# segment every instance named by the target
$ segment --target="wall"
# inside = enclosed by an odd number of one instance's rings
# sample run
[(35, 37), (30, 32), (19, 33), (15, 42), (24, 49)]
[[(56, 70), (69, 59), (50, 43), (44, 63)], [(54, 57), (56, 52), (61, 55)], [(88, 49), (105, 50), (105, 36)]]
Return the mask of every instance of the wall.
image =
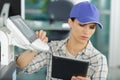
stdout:
[(110, 29), (110, 43), (109, 54), (110, 52), (109, 57), (109, 63), (110, 67), (120, 67), (120, 60), (119, 62), (120, 58), (120, 34), (119, 36), (120, 32), (120, 20), (119, 22), (120, 16), (120, 8), (119, 10), (120, 4), (119, 5), (120, 1), (120, 0), (111, 0), (111, 22), (110, 26), (111, 24)]

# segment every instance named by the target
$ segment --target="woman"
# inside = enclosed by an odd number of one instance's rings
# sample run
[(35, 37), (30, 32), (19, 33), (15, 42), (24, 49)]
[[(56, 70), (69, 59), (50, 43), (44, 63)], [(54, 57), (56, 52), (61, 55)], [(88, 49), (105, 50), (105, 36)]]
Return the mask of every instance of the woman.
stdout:
[[(58, 41), (52, 41), (49, 43), (48, 44), (50, 48), (51, 49), (47, 52), (44, 52), (42, 51), (38, 53), (35, 51), (26, 51), (17, 58), (17, 64), (18, 66), (23, 68), (23, 72), (26, 73), (32, 73), (39, 70), (41, 68), (46, 65), (47, 65), (47, 73), (46, 80), (58, 80), (56, 79), (51, 77), (51, 67), (52, 55), (56, 55), (58, 56), (70, 58), (74, 59), (85, 60), (89, 60), (90, 63), (88, 69), (87, 75), (86, 77), (78, 76), (71, 76), (71, 80), (106, 80), (107, 78), (108, 69), (107, 64), (106, 57), (96, 49), (92, 46), (92, 44), (90, 40), (91, 37), (94, 33), (97, 27), (95, 26), (99, 26), (101, 30), (102, 28), (102, 26), (99, 21), (99, 12), (97, 8), (92, 4), (89, 2), (85, 1), (77, 4), (74, 6), (73, 7), (70, 13), (70, 16), (68, 20), (68, 23), (71, 29), (69, 37), (64, 40)], [(48, 38), (46, 36), (46, 32), (45, 32), (42, 30), (38, 32), (36, 32), (38, 38), (40, 38), (45, 42), (49, 41), (48, 40)], [(59, 38), (59, 35), (58, 36)]]

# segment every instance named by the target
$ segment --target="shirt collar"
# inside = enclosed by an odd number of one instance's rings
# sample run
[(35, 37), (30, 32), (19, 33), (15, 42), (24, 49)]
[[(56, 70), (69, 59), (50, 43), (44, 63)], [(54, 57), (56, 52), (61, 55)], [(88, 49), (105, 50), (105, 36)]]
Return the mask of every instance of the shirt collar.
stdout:
[[(89, 40), (87, 45), (85, 49), (81, 52), (83, 52), (83, 54), (88, 55), (90, 55), (90, 51), (95, 49), (93, 47), (93, 46), (90, 40)], [(56, 48), (59, 50), (63, 50), (63, 48), (67, 42), (69, 38), (69, 37), (65, 39), (61, 41), (60, 40), (59, 46)]]
[(87, 46), (86, 45), (85, 55), (90, 55), (90, 52), (94, 50), (94, 48), (91, 41), (89, 39)]

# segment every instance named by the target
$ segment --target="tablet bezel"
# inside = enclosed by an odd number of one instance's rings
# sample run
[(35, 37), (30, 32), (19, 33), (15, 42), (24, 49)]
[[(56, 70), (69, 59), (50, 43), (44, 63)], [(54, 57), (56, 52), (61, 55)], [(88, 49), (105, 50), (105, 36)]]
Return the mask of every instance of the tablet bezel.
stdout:
[(52, 72), (51, 76), (54, 78), (56, 78), (66, 80), (70, 80), (72, 76), (81, 76), (85, 77), (87, 74), (88, 67), (89, 65), (89, 61), (87, 60), (88, 61), (84, 60), (78, 60), (67, 58), (57, 56), (53, 55), (52, 56)]

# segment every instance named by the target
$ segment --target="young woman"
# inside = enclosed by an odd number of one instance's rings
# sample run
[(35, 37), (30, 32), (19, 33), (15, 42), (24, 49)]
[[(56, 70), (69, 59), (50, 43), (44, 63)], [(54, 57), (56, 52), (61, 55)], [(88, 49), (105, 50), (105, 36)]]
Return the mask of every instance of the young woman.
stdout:
[[(77, 76), (73, 75), (72, 77), (71, 75), (71, 80), (106, 80), (107, 78), (108, 69), (107, 64), (106, 57), (95, 48), (93, 46), (90, 40), (91, 37), (94, 33), (97, 27), (95, 26), (98, 26), (101, 30), (102, 28), (102, 26), (99, 21), (99, 12), (97, 8), (92, 4), (90, 2), (84, 1), (86, 2), (81, 2), (79, 3), (74, 6), (73, 7), (70, 13), (70, 16), (68, 20), (68, 23), (70, 27), (70, 33), (69, 37), (64, 40), (58, 41), (52, 41), (49, 43), (48, 44), (50, 48), (51, 49), (47, 52), (44, 52), (42, 51), (38, 53), (35, 51), (26, 51), (19, 56), (18, 57), (16, 61), (16, 62), (18, 66), (23, 68), (23, 72), (26, 73), (32, 73), (39, 70), (44, 66), (47, 66), (47, 73), (46, 80), (58, 80), (56, 79), (51, 77), (51, 67), (52, 55), (56, 55), (58, 56), (70, 58), (80, 60), (89, 60), (90, 63), (88, 68), (87, 77)], [(38, 38), (40, 38), (45, 42), (49, 41), (48, 40), (48, 38), (46, 36), (46, 32), (42, 30), (38, 32), (36, 32)], [(58, 36), (59, 38), (59, 35)]]

